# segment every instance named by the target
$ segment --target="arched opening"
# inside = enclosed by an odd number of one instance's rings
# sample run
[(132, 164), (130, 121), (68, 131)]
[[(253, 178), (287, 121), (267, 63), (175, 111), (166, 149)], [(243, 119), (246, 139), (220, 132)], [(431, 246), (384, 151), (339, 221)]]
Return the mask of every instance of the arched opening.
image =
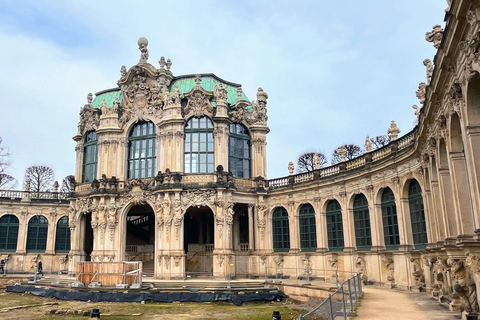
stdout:
[(301, 251), (315, 251), (317, 248), (316, 225), (315, 218), (315, 212), (313, 206), (310, 204), (305, 204), (300, 207), (299, 218), (300, 243)]
[(214, 238), (214, 216), (212, 210), (206, 206), (201, 206), (199, 207), (191, 207), (186, 210), (184, 220), (184, 248), (186, 256), (186, 262), (185, 264), (186, 272), (193, 276), (204, 274), (213, 274), (213, 260)]
[(425, 249), (428, 243), (425, 215), (424, 210), (424, 206), (421, 188), (417, 180), (413, 179), (409, 185), (408, 194), (410, 215), (411, 221), (413, 241), (415, 249)]
[(126, 217), (126, 250), (125, 255), (127, 261), (143, 261), (143, 268), (142, 272), (145, 274), (153, 274), (154, 270), (154, 255), (155, 233), (155, 218), (153, 209), (148, 205), (134, 205), (129, 211)]
[(243, 252), (247, 252), (249, 249), (249, 236), (248, 213), (248, 205), (239, 203), (234, 206), (233, 229), (233, 238), (232, 236), (233, 246), (234, 250)]
[(381, 198), (381, 206), (384, 235), (385, 246), (387, 250), (395, 250), (399, 248), (400, 242), (397, 212), (394, 194), (391, 189), (387, 187), (383, 192)]
[(5, 215), (0, 218), (0, 252), (15, 252), (17, 248), (18, 233), (19, 227), (19, 221), (17, 217), (13, 215)]
[(285, 208), (281, 207), (277, 207), (274, 211), (272, 217), (272, 228), (273, 248), (274, 252), (288, 252), (290, 249), (289, 221), (288, 214)]
[(362, 194), (357, 194), (354, 199), (353, 206), (354, 223), (355, 229), (355, 234), (356, 244), (357, 250), (370, 250), (372, 245), (371, 234), (370, 220), (368, 202), (366, 197)]
[(328, 247), (330, 251), (343, 251), (344, 247), (343, 225), (341, 207), (337, 200), (330, 200), (327, 205), (326, 212), (327, 227), (327, 231)]

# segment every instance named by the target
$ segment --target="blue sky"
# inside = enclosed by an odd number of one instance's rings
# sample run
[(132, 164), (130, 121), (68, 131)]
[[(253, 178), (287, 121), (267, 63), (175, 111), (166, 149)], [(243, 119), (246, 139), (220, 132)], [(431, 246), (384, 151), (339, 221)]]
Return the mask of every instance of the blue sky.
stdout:
[(436, 50), (424, 38), (436, 23), (444, 26), (444, 13), (447, 3), (440, 0), (328, 1), (95, 1), (0, 1), (0, 135), (12, 155), (13, 167), (11, 172), (22, 184), (25, 168), (36, 163), (48, 165), (54, 169), (58, 180), (75, 171), (75, 142), (70, 138), (76, 135), (79, 109), (85, 104), (87, 94), (116, 86), (121, 65), (130, 67), (138, 62), (137, 38), (144, 36), (149, 40), (150, 62), (155, 65), (162, 55), (173, 60), (172, 72), (176, 75), (212, 72), (225, 80), (242, 84), (247, 97), (254, 99), (258, 87), (262, 87), (269, 95), (268, 110), (270, 132), (267, 137), (268, 179), (288, 175), (287, 164), (306, 150), (317, 150), (329, 156), (337, 146), (347, 143), (363, 145), (365, 137), (385, 134), (391, 120), (395, 120), (404, 135), (413, 128), (415, 120), (412, 104), (419, 104), (415, 94), (419, 82), (425, 81), (424, 58), (433, 59)]

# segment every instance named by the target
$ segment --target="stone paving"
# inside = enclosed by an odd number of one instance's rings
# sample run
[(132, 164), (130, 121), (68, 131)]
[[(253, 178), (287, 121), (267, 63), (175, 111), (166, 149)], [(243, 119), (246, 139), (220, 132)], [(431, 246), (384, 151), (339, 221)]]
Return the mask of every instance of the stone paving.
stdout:
[(441, 304), (436, 301), (429, 295), (425, 293), (417, 293), (392, 289), (364, 286), (364, 297), (360, 305), (357, 310), (357, 317), (350, 319), (363, 320), (369, 319), (410, 320), (442, 320), (461, 319), (460, 312), (453, 312), (448, 310), (448, 306)]

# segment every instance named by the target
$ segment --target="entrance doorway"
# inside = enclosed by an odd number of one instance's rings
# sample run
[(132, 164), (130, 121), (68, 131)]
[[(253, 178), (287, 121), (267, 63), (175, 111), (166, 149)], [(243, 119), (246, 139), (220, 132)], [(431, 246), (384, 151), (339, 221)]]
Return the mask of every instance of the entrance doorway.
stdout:
[(155, 221), (153, 209), (148, 205), (136, 205), (131, 208), (128, 213), (126, 219), (126, 245), (125, 256), (127, 261), (143, 261), (143, 274), (149, 275), (153, 275), (154, 271), (154, 255), (155, 233)]
[(184, 248), (186, 256), (186, 272), (193, 276), (213, 274), (213, 260), (214, 238), (214, 219), (212, 210), (209, 207), (203, 206), (198, 208), (190, 207), (186, 212), (184, 218)]

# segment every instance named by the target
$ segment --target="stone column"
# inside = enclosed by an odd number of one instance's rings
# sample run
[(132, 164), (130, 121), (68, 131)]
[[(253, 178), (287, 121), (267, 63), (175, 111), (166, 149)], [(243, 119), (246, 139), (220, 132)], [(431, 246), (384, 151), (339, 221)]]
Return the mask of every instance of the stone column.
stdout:
[(26, 244), (28, 229), (28, 224), (27, 215), (26, 211), (24, 214), (22, 211), (22, 215), (19, 220), (19, 228), (18, 232), (17, 245), (16, 254), (20, 254), (22, 255), (26, 254)]
[(356, 248), (356, 244), (355, 233), (353, 209), (352, 208), (348, 208), (345, 203), (345, 207), (344, 214), (342, 214), (342, 219), (344, 235), (344, 252), (353, 252)]
[(48, 255), (53, 255), (55, 252), (56, 229), (57, 224), (56, 217), (55, 215), (51, 215), (49, 220), (48, 218), (48, 231), (46, 247), (45, 254)]
[(440, 184), (440, 194), (444, 210), (444, 214), (446, 222), (446, 226), (448, 231), (447, 238), (455, 238), (458, 234), (457, 221), (455, 213), (455, 208), (454, 204), (453, 199), (450, 174), (448, 169), (439, 169), (438, 172)]
[(475, 224), (477, 229), (480, 228), (480, 148), (477, 147), (480, 145), (480, 126), (468, 126), (466, 129), (466, 143), (465, 148), (466, 166), (468, 171), (468, 175), (469, 183), (471, 190), (471, 198), (473, 202), (473, 208), (475, 219)]
[(328, 240), (327, 236), (326, 217), (326, 212), (322, 211), (322, 203), (319, 198), (318, 201), (315, 201), (314, 204), (316, 222), (317, 244), (317, 252), (323, 253), (328, 251)]
[(252, 204), (248, 204), (248, 221), (249, 241), (249, 251), (253, 251), (255, 247), (254, 228), (254, 205)]
[(452, 170), (451, 171), (454, 192), (453, 193), (455, 198), (456, 210), (458, 217), (457, 219), (459, 223), (459, 234), (464, 235), (473, 235), (476, 228), (472, 210), (472, 201), (470, 192), (465, 192), (465, 188), (470, 189), (466, 169), (467, 171), (465, 159), (463, 152), (454, 153), (450, 151), (450, 162)]
[(374, 203), (373, 206), (369, 206), (369, 211), (371, 219), (370, 218), (371, 223), (372, 241), (372, 251), (378, 251), (385, 250), (385, 242), (383, 228), (383, 221), (382, 217), (381, 204)]
[(75, 137), (75, 138), (77, 142), (77, 146), (75, 147), (76, 155), (75, 175), (75, 179), (78, 183), (82, 181), (82, 167), (83, 161), (84, 147), (83, 140), (80, 140), (84, 137), (79, 136), (77, 137)]
[(288, 206), (289, 210), (288, 211), (289, 224), (290, 242), (290, 248), (289, 252), (292, 253), (296, 253), (302, 251), (300, 250), (299, 231), (299, 225), (298, 227), (299, 218), (298, 214), (295, 209), (295, 206), (293, 202), (290, 202)]
[(402, 251), (409, 251), (413, 249), (413, 238), (411, 221), (409, 203), (409, 199), (404, 197), (400, 197), (399, 205), (397, 207), (397, 212), (399, 228), (400, 247), (398, 248)]

